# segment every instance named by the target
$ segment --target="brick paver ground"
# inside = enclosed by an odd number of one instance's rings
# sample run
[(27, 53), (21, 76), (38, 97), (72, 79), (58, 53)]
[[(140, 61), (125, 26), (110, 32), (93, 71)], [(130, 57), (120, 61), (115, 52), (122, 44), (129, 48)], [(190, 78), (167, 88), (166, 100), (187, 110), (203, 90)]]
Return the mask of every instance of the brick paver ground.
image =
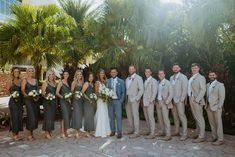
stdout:
[[(102, 138), (88, 138), (74, 139), (74, 130), (70, 130), (70, 138), (66, 139), (60, 138), (60, 124), (58, 121), (56, 124), (56, 131), (52, 134), (54, 135), (52, 140), (48, 140), (44, 138), (44, 135), (41, 129), (41, 124), (39, 129), (35, 133), (36, 141), (30, 142), (24, 139), (20, 141), (14, 142), (11, 141), (10, 134), (8, 131), (4, 131), (0, 132), (0, 157), (68, 157), (101, 157), (105, 156), (110, 157), (235, 157), (235, 136), (225, 135), (225, 144), (221, 146), (212, 146), (210, 142), (205, 142), (200, 144), (196, 144), (192, 143), (192, 139), (189, 139), (183, 142), (179, 140), (179, 137), (174, 137), (173, 140), (167, 142), (156, 139), (150, 140), (146, 140), (143, 136), (136, 139), (130, 139), (126, 134), (122, 139), (118, 140), (114, 137)], [(141, 121), (141, 131), (145, 131), (146, 126), (145, 122)], [(124, 131), (127, 127), (127, 120), (124, 120)], [(25, 137), (26, 132), (23, 132), (20, 136)], [(193, 135), (193, 130), (189, 130), (190, 135)], [(207, 137), (210, 138), (210, 133), (207, 133)]]

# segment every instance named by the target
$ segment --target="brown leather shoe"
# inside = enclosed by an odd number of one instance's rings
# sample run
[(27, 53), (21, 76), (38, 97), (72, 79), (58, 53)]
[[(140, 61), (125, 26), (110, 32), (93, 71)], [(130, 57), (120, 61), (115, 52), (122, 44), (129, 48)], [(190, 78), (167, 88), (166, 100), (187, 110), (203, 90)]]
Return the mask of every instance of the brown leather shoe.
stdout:
[(155, 137), (155, 135), (153, 134), (151, 134), (147, 136), (146, 135), (145, 139), (154, 139)]
[(205, 141), (205, 138), (198, 138), (192, 141), (194, 143), (200, 143)]
[(165, 136), (165, 134), (163, 133), (159, 133), (155, 134), (155, 136), (160, 137), (161, 136)]
[(216, 142), (218, 140), (215, 138), (210, 138), (206, 141), (211, 142)]
[(117, 139), (121, 139), (122, 138), (122, 134), (120, 133), (117, 134)]
[(223, 145), (224, 143), (224, 141), (222, 140), (218, 140), (214, 142), (211, 144), (215, 146)]
[(115, 135), (115, 132), (111, 132), (110, 134), (110, 138), (111, 137)]
[(180, 133), (178, 132), (174, 132), (176, 133), (172, 134), (172, 136), (180, 136)]
[(171, 136), (166, 136), (162, 138), (159, 139), (161, 140), (168, 141), (172, 139)]
[(134, 131), (128, 131), (123, 134), (129, 135), (134, 134)]
[(150, 135), (150, 132), (145, 132), (141, 133), (141, 135), (146, 136)]
[(185, 135), (184, 135), (180, 137), (180, 141), (183, 141), (187, 140), (188, 137)]
[(131, 135), (130, 138), (136, 138), (140, 137), (140, 135), (135, 133), (136, 134)]

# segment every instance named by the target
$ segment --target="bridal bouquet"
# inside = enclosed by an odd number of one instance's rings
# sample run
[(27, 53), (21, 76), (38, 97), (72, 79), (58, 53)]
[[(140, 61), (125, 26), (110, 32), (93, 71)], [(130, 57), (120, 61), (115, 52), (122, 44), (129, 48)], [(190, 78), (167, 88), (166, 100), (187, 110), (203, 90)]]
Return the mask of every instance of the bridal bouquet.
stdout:
[(63, 97), (64, 99), (70, 103), (71, 103), (71, 100), (70, 100), (73, 94), (70, 92), (69, 93), (65, 93)]
[(111, 89), (104, 87), (106, 86), (102, 86), (99, 88), (98, 95), (102, 100), (106, 102), (110, 102), (112, 99), (113, 93)]
[(54, 94), (50, 93), (48, 93), (47, 95), (46, 93), (45, 99), (51, 101), (55, 99), (56, 98)]
[(36, 102), (39, 98), (39, 94), (37, 90), (33, 90), (29, 92), (28, 95), (28, 96), (33, 97), (33, 98)]
[(77, 100), (82, 98), (83, 97), (83, 93), (80, 91), (75, 91), (74, 96), (76, 100), (77, 98)]
[(20, 94), (18, 91), (14, 91), (10, 96), (10, 98), (13, 98), (17, 103), (18, 100), (17, 99), (19, 98)]
[(91, 93), (89, 96), (89, 98), (92, 104), (95, 104), (98, 98), (96, 94), (95, 93)]

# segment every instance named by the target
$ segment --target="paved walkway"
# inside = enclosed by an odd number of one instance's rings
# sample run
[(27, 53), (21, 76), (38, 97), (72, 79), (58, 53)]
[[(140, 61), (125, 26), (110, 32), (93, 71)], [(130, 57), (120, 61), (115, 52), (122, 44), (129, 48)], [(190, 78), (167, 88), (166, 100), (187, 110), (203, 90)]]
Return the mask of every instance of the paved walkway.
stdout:
[[(147, 140), (142, 137), (135, 139), (129, 139), (128, 136), (124, 136), (122, 139), (118, 140), (114, 137), (102, 138), (82, 138), (78, 140), (74, 138), (74, 130), (70, 130), (71, 137), (65, 140), (60, 137), (60, 126), (58, 121), (56, 124), (56, 131), (52, 134), (54, 135), (53, 140), (45, 140), (41, 127), (35, 133), (36, 140), (32, 142), (25, 140), (14, 142), (11, 141), (10, 134), (8, 131), (4, 131), (0, 132), (0, 157), (68, 157), (101, 157), (105, 156), (110, 157), (235, 157), (235, 136), (225, 135), (225, 144), (221, 146), (212, 146), (209, 142), (205, 142), (200, 144), (195, 144), (191, 142), (191, 138), (183, 142), (179, 141), (179, 137), (174, 137), (173, 140), (167, 142), (155, 139), (151, 140)], [(145, 123), (141, 120), (141, 129), (143, 132), (145, 127), (146, 129)], [(124, 120), (124, 128), (127, 128), (127, 120)], [(207, 137), (210, 137), (210, 133), (207, 133)], [(191, 130), (188, 131), (192, 134), (194, 132)]]

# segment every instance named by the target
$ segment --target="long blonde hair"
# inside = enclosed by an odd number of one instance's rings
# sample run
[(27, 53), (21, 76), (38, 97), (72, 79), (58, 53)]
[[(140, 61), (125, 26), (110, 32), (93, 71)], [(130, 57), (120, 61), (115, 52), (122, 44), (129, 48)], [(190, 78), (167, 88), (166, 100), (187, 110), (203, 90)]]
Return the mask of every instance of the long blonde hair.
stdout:
[(33, 70), (34, 73), (33, 78), (35, 78), (35, 68), (33, 66), (27, 67), (26, 71), (27, 75), (28, 78), (28, 74), (30, 69)]
[(45, 82), (49, 82), (49, 76), (52, 72), (54, 75), (54, 82), (55, 84), (56, 75), (55, 77), (55, 72), (52, 70), (48, 70), (46, 73), (46, 75)]
[(74, 81), (78, 82), (80, 80), (77, 80), (77, 76), (80, 72), (82, 75), (82, 83), (83, 85), (84, 81), (83, 71), (79, 69), (77, 70), (76, 71), (74, 75)]
[[(106, 73), (105, 75), (105, 70), (104, 69), (100, 69), (98, 75), (98, 81), (100, 81), (100, 82), (105, 84), (107, 80)], [(104, 79), (103, 77), (104, 81), (103, 83), (100, 77), (100, 73), (103, 72), (104, 74)]]

